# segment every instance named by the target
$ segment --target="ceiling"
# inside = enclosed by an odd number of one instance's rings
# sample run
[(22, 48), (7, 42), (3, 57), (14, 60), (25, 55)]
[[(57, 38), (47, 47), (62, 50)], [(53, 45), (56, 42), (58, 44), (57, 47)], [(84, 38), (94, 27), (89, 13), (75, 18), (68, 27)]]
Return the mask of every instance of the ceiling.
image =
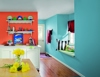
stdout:
[(3, 12), (28, 12), (26, 11), (30, 12), (28, 11), (33, 12), (38, 12), (38, 19), (46, 19), (56, 14), (67, 14), (74, 13), (74, 0), (0, 0), (0, 11)]

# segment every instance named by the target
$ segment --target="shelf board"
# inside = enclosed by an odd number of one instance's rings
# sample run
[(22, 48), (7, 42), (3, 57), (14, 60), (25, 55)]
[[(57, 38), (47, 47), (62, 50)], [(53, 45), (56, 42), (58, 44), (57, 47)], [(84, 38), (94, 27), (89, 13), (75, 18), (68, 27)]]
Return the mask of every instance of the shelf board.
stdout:
[(31, 23), (35, 20), (5, 20), (9, 23)]
[(60, 50), (58, 51), (61, 52), (70, 56), (74, 57), (75, 56), (75, 52), (72, 52)]
[(18, 33), (29, 34), (33, 34), (31, 33), (35, 31), (15, 31), (17, 32), (13, 31), (5, 31), (8, 32), (10, 34)]

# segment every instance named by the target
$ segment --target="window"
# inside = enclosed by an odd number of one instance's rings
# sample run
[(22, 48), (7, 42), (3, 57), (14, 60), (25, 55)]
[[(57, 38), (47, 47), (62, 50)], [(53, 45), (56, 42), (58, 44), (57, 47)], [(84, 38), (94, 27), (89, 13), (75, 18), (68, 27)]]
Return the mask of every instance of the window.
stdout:
[(69, 45), (73, 45), (73, 47), (75, 43), (74, 38), (75, 40), (74, 36), (75, 38), (74, 26), (74, 20), (70, 20), (72, 21), (68, 21), (68, 38), (69, 42), (68, 43)]
[(69, 32), (68, 38), (69, 36), (68, 41), (69, 39), (69, 45), (73, 45), (74, 47), (75, 41), (75, 33)]

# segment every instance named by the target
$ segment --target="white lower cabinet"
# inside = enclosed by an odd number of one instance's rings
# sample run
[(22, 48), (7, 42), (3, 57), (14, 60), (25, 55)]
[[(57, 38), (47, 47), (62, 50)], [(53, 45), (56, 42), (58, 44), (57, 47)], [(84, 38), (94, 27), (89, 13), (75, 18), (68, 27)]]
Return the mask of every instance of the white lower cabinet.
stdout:
[(11, 58), (11, 54), (10, 56), (12, 50), (4, 49), (3, 48), (0, 52), (1, 56), (0, 57), (3, 58)]
[(10, 47), (12, 48), (6, 47), (0, 48), (0, 58), (16, 58), (14, 56), (16, 55), (13, 54), (13, 50), (17, 48), (23, 49), (25, 52), (24, 56), (22, 56), (22, 59), (30, 59), (33, 65), (38, 69), (39, 69), (40, 65), (40, 48), (36, 47), (35, 47), (31, 49), (30, 48), (26, 46), (27, 47)]
[(38, 49), (27, 49), (26, 53), (26, 57), (31, 60), (31, 61), (36, 68), (38, 69), (40, 65), (40, 50)]

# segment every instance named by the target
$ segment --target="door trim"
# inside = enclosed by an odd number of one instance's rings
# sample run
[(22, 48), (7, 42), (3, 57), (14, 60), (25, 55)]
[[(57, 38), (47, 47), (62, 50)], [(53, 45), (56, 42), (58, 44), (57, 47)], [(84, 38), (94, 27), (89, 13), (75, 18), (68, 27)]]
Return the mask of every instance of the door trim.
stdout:
[[(41, 53), (45, 53), (45, 36), (46, 38), (45, 33), (45, 24), (37, 24), (39, 25), (37, 26), (42, 25), (44, 29), (43, 34), (44, 32), (44, 39), (43, 37), (44, 43), (44, 52), (39, 52)], [(39, 37), (38, 40), (39, 41)], [(40, 42), (38, 42), (38, 43), (39, 43)]]

